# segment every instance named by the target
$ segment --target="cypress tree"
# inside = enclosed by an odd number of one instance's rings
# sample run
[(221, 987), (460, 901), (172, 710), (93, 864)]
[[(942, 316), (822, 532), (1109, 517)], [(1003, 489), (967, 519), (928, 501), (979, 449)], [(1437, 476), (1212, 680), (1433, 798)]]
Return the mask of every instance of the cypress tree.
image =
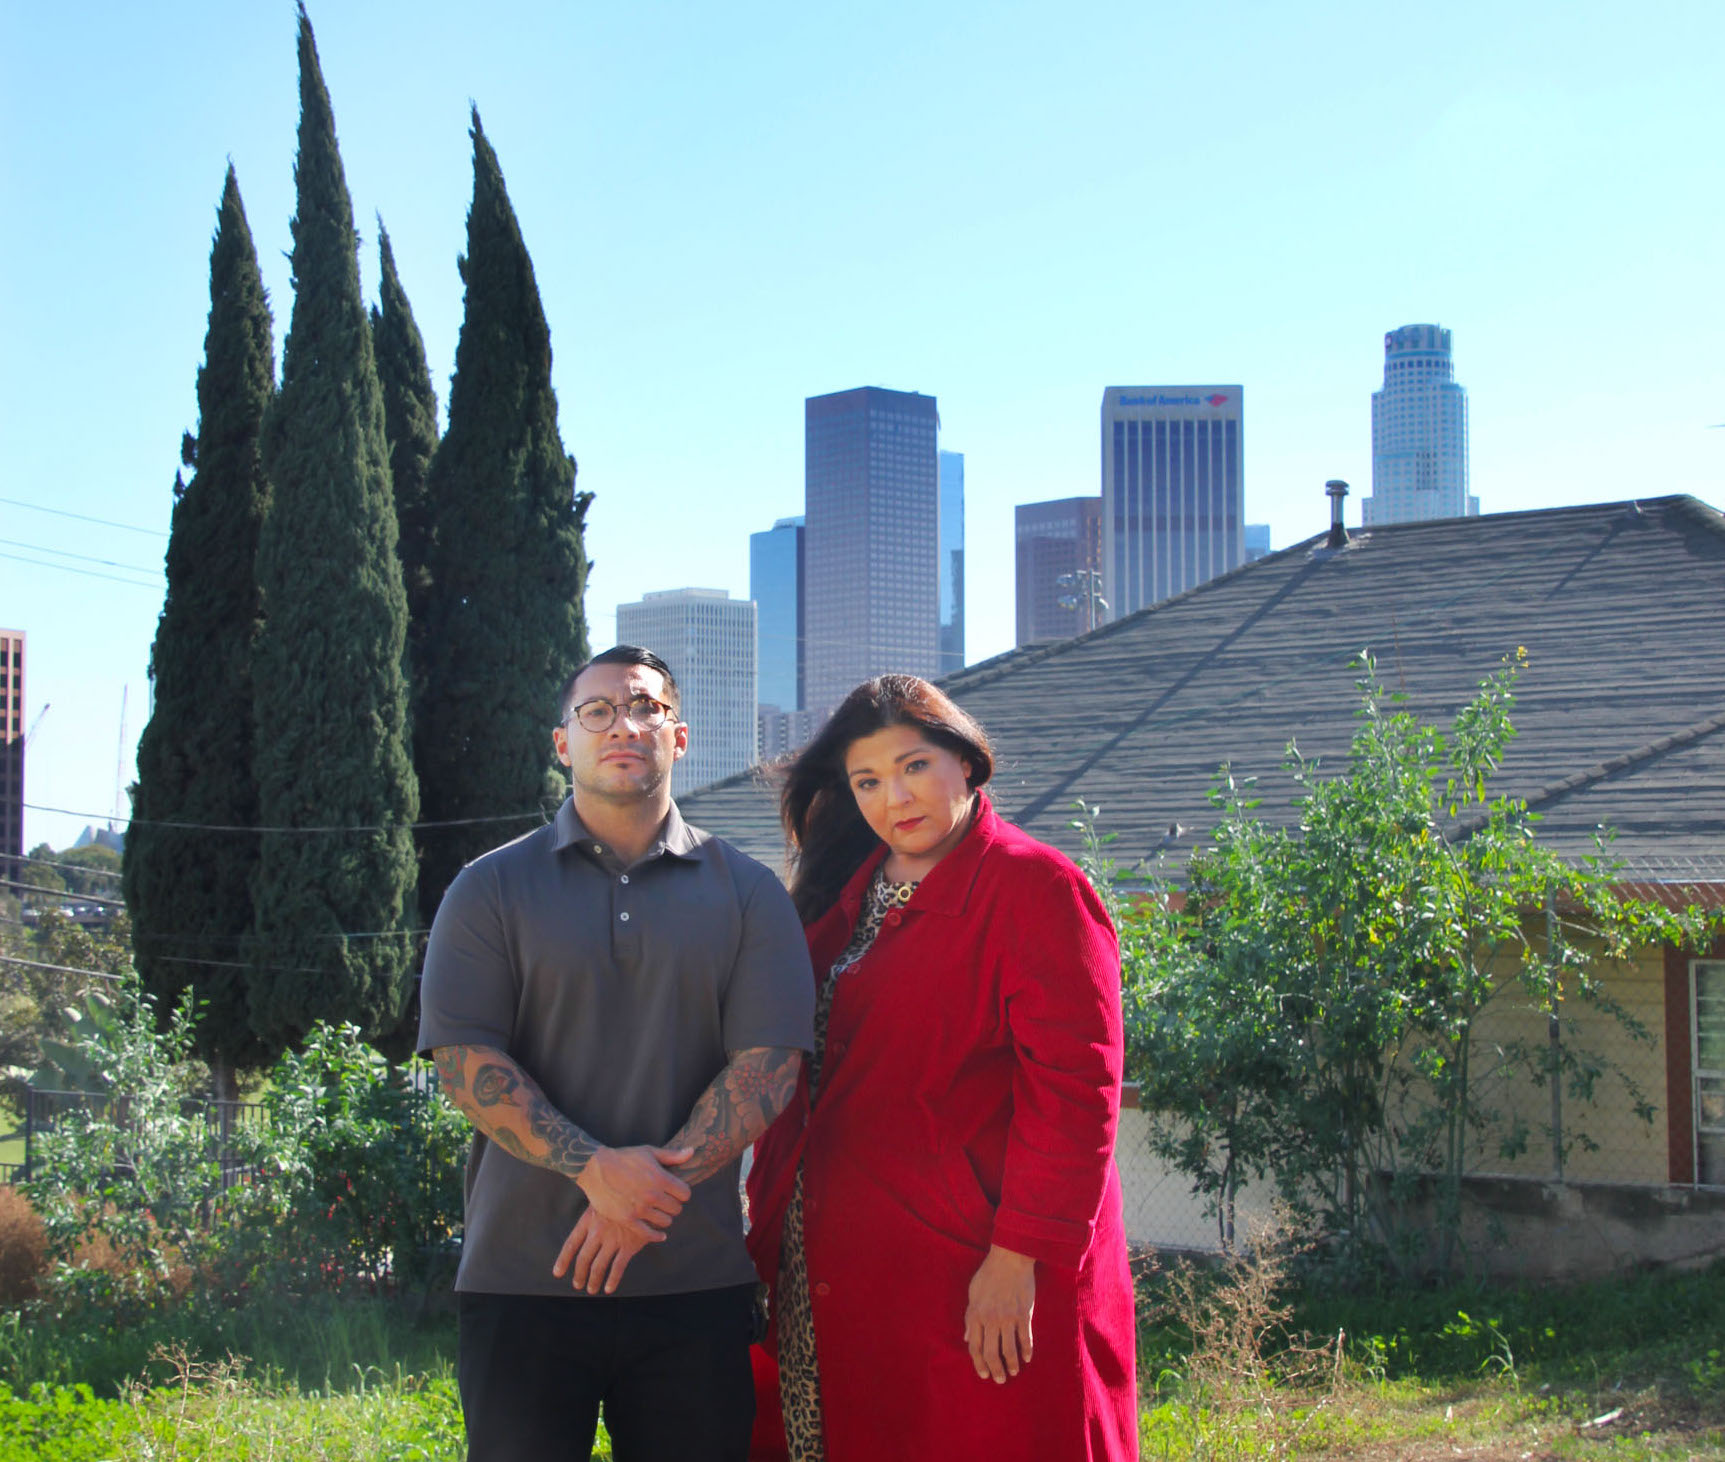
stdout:
[(379, 304), (372, 308), (370, 318), (379, 380), (381, 385), (399, 537), (398, 546), (409, 616), (408, 661), (411, 676), (424, 659), (422, 642), (429, 600), (432, 521), (428, 495), (428, 474), (437, 445), (436, 398), (427, 366), (423, 341), (398, 275), (389, 237), (379, 218), (381, 277)]
[(417, 815), (417, 790), (406, 741), (407, 695), (403, 667), (407, 612), (400, 569), (381, 391), (358, 273), (357, 236), (312, 29), (302, 4), (298, 29), (301, 104), (291, 267), (296, 297), (283, 352), (281, 387), (265, 423), (265, 461), (275, 495), (260, 536), (258, 566), (265, 616), (255, 662), (260, 858), (255, 887), (257, 971), (253, 1026), (271, 1044), (293, 1043), (317, 1020), (352, 1020), (368, 1033), (392, 1027), (406, 999), (410, 950), (402, 919), (416, 878), (410, 827)]
[(253, 656), (261, 615), (256, 573), (258, 535), (270, 495), (260, 458), (260, 433), (273, 388), (272, 319), (234, 169), (229, 164), (210, 259), (210, 304), (204, 362), (197, 375), (198, 432), (183, 438), (185, 465), (196, 469), (189, 484), (177, 474), (166, 565), (167, 593), (150, 659), (155, 704), (139, 743), (132, 823), (124, 847), (124, 882), (138, 970), (165, 1015), (189, 984), (204, 1005), (198, 1047), (218, 1073), (218, 1092), (232, 1096), (232, 1068), (255, 1063), (265, 1054), (249, 1024), (249, 973), (241, 961), (254, 916), (249, 886), (259, 850), (254, 833), (210, 830), (255, 826)]
[[(548, 737), (560, 681), (588, 654), (582, 601), (588, 567), (581, 535), (590, 494), (574, 494), (575, 466), (559, 436), (550, 337), (532, 266), (497, 160), (475, 109), (472, 115), (474, 183), (465, 256), (457, 261), (466, 294), (446, 431), (433, 463), (430, 492), (436, 517), (432, 601), (422, 696), (416, 707), (416, 754), (428, 821), (488, 820), (424, 830), (420, 900), (428, 918), (461, 864), (534, 823), (562, 797), (566, 784)], [(495, 820), (514, 812), (528, 814), (518, 825)]]

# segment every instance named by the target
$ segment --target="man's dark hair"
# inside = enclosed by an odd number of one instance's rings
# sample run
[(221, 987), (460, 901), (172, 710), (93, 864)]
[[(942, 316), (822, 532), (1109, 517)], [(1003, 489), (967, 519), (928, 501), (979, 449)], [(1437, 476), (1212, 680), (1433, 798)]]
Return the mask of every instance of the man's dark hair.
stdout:
[(559, 700), (559, 724), (567, 722), (574, 709), (574, 695), (576, 684), (583, 673), (592, 666), (606, 664), (637, 665), (657, 671), (663, 677), (666, 696), (674, 712), (680, 712), (680, 691), (669, 667), (661, 657), (643, 647), (626, 644), (619, 644), (592, 657), (574, 670), (564, 683)]

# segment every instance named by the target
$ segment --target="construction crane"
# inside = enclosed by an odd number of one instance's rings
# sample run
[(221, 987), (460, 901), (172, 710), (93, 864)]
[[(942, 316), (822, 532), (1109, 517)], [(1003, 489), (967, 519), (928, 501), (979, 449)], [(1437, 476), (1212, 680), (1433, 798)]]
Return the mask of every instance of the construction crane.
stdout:
[(45, 703), (37, 714), (23, 737), (22, 748), (26, 748), (37, 732), (43, 720), (51, 707), (51, 703)]

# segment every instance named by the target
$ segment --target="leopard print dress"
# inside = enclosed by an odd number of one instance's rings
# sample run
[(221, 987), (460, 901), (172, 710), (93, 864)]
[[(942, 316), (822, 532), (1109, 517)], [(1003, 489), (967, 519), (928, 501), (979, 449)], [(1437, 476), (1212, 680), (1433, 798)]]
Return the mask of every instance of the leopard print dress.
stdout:
[[(775, 1298), (778, 1308), (780, 1387), (790, 1462), (825, 1462), (825, 1450), (820, 1398), (820, 1381), (804, 1240), (803, 1174), (800, 1167), (784, 1222), (779, 1281)], [(810, 1104), (817, 1100), (828, 1022), (839, 977), (863, 958), (881, 929), (888, 912), (907, 903), (917, 886), (915, 882), (893, 883), (879, 871), (870, 885), (856, 931), (824, 981), (817, 1003), (814, 1027), (814, 1048), (810, 1069)]]

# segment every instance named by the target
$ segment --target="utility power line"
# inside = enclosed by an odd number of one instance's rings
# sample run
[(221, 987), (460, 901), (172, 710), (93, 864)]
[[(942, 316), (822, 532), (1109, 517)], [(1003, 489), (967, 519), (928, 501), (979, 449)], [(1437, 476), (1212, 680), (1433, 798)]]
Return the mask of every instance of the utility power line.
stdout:
[(0, 496), (0, 503), (52, 515), (101, 525), (157, 538), (167, 538), (169, 534), (161, 530), (145, 528), (108, 519), (78, 513)]
[(160, 569), (120, 562), (76, 553), (48, 546), (16, 540), (0, 538), (0, 543), (11, 547), (25, 549), (33, 552), (46, 553), (137, 573), (150, 574), (161, 573)]
[(115, 582), (160, 593), (161, 583), (148, 583), (133, 579), (123, 578), (118, 575), (30, 558), (14, 553), (0, 552), (0, 558), (11, 560), (68, 573)]
[(549, 821), (541, 810), (471, 818), (361, 825), (328, 825), (307, 827), (226, 825), (120, 817), (114, 819), (111, 813), (95, 813), (26, 802), (22, 805), (32, 810), (94, 820), (124, 822), (131, 826), (172, 828), (184, 830), (232, 833), (293, 834), (366, 833), (518, 822), (534, 819)]
[(86, 975), (116, 981), (123, 981), (125, 976), (105, 971), (66, 966), (25, 959), (15, 956), (0, 954), (0, 962), (53, 971)]

